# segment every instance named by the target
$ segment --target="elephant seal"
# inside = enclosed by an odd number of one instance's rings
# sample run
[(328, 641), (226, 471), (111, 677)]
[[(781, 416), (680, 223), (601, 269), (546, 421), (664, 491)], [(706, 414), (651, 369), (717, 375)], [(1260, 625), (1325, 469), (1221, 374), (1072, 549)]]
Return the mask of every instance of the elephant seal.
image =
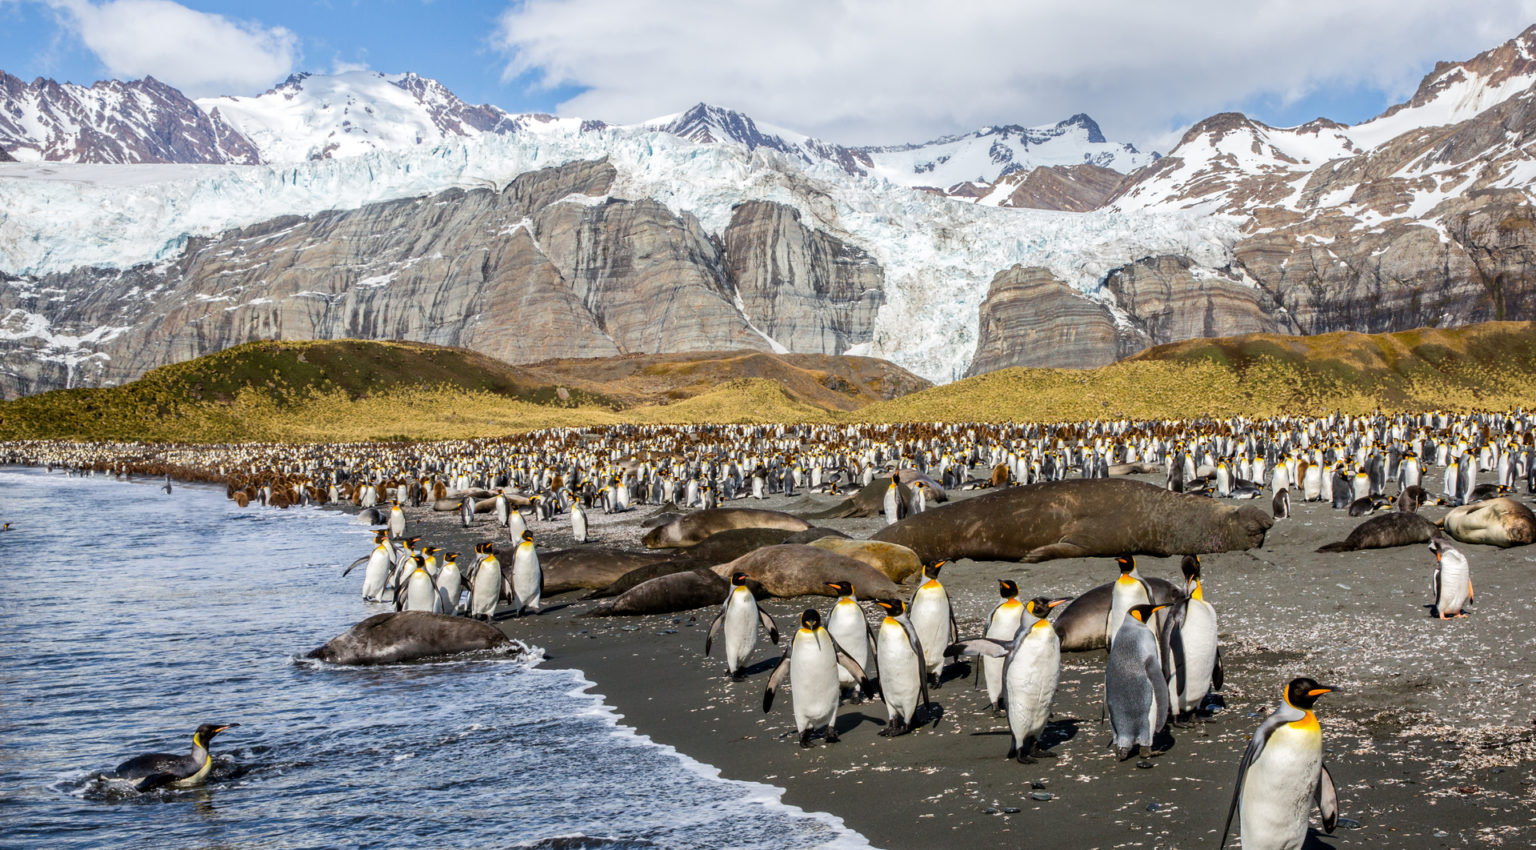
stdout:
[(714, 571), (723, 578), (739, 571), (761, 586), (763, 593), (771, 597), (787, 598), (812, 595), (838, 596), (828, 583), (846, 580), (852, 584), (859, 599), (881, 599), (900, 598), (902, 590), (878, 570), (861, 561), (809, 545), (791, 544), (764, 547), (731, 562), (714, 567)]
[[(891, 483), (890, 475), (875, 479), (841, 502), (823, 510), (801, 515), (808, 519), (863, 518), (883, 515), (885, 494)], [(905, 503), (911, 502), (911, 485), (924, 487), (926, 501), (937, 503), (948, 501), (947, 492), (937, 483), (914, 470), (905, 469), (899, 471), (901, 482), (897, 485), (901, 500)]]
[[(543, 576), (543, 595), (551, 595), (577, 589), (597, 589), (606, 587), (625, 574), (638, 568), (668, 559), (670, 555), (653, 552), (636, 552), (602, 547), (580, 547), (576, 548), (538, 553)], [(505, 556), (498, 552), (498, 559), (510, 564), (516, 547), (504, 547)]]
[(720, 605), (732, 591), (729, 582), (709, 569), (699, 569), (656, 577), (638, 584), (621, 594), (594, 607), (583, 615), (591, 617), (638, 615), (676, 612)]
[(861, 561), (878, 570), (893, 582), (900, 583), (918, 572), (922, 566), (915, 552), (904, 546), (880, 541), (858, 540), (836, 537), (827, 537), (812, 541), (809, 545)]
[(960, 559), (1038, 562), (1052, 559), (1139, 554), (1162, 556), (1223, 552), (1260, 546), (1274, 520), (1252, 506), (1226, 506), (1206, 497), (1181, 495), (1141, 481), (1113, 478), (1064, 480), (995, 490), (965, 501), (929, 509), (882, 529), (871, 538), (901, 544), (915, 551), (924, 563)]
[[(1075, 598), (1055, 620), (1054, 625), (1060, 639), (1062, 651), (1076, 652), (1107, 648), (1106, 634), (1114, 585), (1113, 581), (1096, 587)], [(1157, 577), (1142, 578), (1148, 589), (1152, 605), (1171, 604), (1185, 594), (1171, 582)]]
[(777, 528), (737, 528), (713, 534), (696, 544), (665, 551), (670, 558), (684, 557), (707, 561), (709, 566), (727, 562), (762, 547), (782, 543), (790, 532)]
[(1489, 500), (1454, 508), (1439, 523), (1452, 538), (1464, 543), (1493, 545), (1505, 548), (1529, 544), (1536, 539), (1536, 516), (1526, 505), (1509, 498), (1495, 498)]
[(422, 658), (498, 648), (513, 643), (498, 629), (481, 621), (420, 611), (406, 611), (371, 616), (322, 646), (308, 653), (306, 657), (341, 665), (366, 665), (398, 663)]
[(1164, 472), (1162, 466), (1155, 463), (1121, 463), (1109, 465), (1107, 471), (1110, 476), (1123, 476), (1141, 474), (1156, 474)]
[(1388, 548), (1428, 542), (1432, 538), (1440, 536), (1440, 531), (1433, 522), (1416, 513), (1395, 511), (1379, 515), (1365, 521), (1352, 530), (1345, 540), (1327, 544), (1316, 549), (1318, 553), (1355, 551), (1366, 549)]
[(712, 562), (691, 558), (674, 558), (635, 568), (619, 577), (608, 586), (596, 589), (581, 598), (586, 599), (599, 599), (617, 596), (637, 585), (653, 578), (700, 569), (709, 569), (716, 565)]
[(811, 527), (805, 520), (778, 511), (746, 508), (714, 508), (683, 515), (650, 530), (641, 541), (648, 548), (680, 548), (694, 545), (717, 533), (734, 529), (756, 528), (781, 529), (787, 532), (799, 532)]
[(804, 531), (792, 533), (779, 542), (790, 544), (806, 544), (826, 538), (850, 539), (848, 535), (835, 529), (814, 526)]

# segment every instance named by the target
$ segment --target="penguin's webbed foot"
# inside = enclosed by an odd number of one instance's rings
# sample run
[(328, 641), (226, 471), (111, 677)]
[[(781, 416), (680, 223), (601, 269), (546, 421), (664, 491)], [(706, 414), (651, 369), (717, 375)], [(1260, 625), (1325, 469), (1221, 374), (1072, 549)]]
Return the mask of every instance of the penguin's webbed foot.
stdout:
[(938, 690), (942, 688), (942, 683), (939, 676), (936, 674), (930, 673), (928, 676), (928, 686), (929, 690)]
[(829, 725), (825, 734), (825, 738), (824, 739), (827, 744), (834, 744), (840, 742), (840, 736), (833, 726)]
[(803, 748), (808, 748), (812, 746), (811, 741), (811, 729), (806, 729), (799, 735), (799, 745)]
[(1117, 761), (1123, 762), (1130, 759), (1136, 753), (1131, 748), (1119, 747), (1115, 747), (1115, 753)]

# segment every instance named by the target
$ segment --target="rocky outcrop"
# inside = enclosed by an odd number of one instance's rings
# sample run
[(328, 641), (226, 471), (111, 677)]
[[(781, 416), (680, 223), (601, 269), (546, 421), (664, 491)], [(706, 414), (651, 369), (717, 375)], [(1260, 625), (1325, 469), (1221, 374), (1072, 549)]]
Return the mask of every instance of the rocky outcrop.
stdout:
[(178, 90), (149, 77), (134, 81), (101, 81), (87, 87), (40, 78), (29, 84), (0, 70), (0, 149), (19, 159), (97, 163), (217, 163), (254, 164), (262, 161), (254, 145), (215, 113), (206, 113)]
[(1112, 314), (1104, 304), (1086, 297), (1042, 268), (1016, 266), (995, 276), (980, 310), (978, 346), (966, 375), (974, 375), (1010, 366), (1091, 368), (1105, 365), (1147, 346), (1118, 328)]
[(773, 203), (752, 201), (733, 208), (732, 221), (722, 235), (728, 275), (735, 284), (746, 313), (760, 330), (794, 352), (834, 354), (871, 339), (876, 310), (884, 303), (883, 272), (870, 255), (827, 234), (803, 226), (798, 210)]
[(1112, 271), (1106, 279), (1106, 285), (1146, 346), (1195, 338), (1293, 330), (1285, 319), (1277, 319), (1274, 304), (1266, 304), (1265, 294), (1251, 284), (1231, 276), (1230, 270), (1214, 271), (1197, 266), (1183, 256), (1162, 256), (1144, 259)]
[(610, 197), (616, 174), (609, 162), (577, 162), (523, 175), (501, 190), (460, 190), (307, 217), (288, 217), (190, 242), (174, 263), (125, 270), (87, 269), (42, 278), (0, 280), (0, 393), (7, 397), (60, 387), (124, 383), (153, 368), (259, 339), (399, 339), (462, 347), (512, 363), (636, 353), (774, 349), (833, 355), (871, 336), (875, 308), (883, 301), (881, 268), (866, 255), (823, 232), (804, 227), (791, 209), (762, 202), (740, 210), (723, 239), (706, 234), (696, 219), (652, 201)]
[(1013, 186), (1012, 190), (998, 205), (1010, 207), (1084, 212), (1099, 208), (1112, 196), (1126, 177), (1120, 172), (1093, 164), (1040, 167), (1023, 174), (1010, 175), (998, 181), (999, 186)]

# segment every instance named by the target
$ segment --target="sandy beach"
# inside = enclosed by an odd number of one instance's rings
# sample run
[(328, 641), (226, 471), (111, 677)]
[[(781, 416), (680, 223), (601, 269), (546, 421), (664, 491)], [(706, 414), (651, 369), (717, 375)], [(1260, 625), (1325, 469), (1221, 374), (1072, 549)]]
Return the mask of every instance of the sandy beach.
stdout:
[[(500, 622), (508, 635), (544, 648), (549, 666), (579, 668), (630, 726), (735, 778), (782, 786), (788, 803), (837, 815), (879, 847), (987, 846), (1042, 841), (1080, 849), (1216, 847), (1246, 739), (1292, 677), (1305, 674), (1343, 689), (1319, 702), (1327, 760), (1338, 787), (1343, 822), (1331, 837), (1318, 831), (1308, 846), (1398, 848), (1536, 845), (1536, 634), (1535, 549), (1455, 544), (1468, 555), (1478, 596), (1469, 618), (1443, 622), (1428, 616), (1433, 555), (1423, 545), (1339, 554), (1313, 552), (1363, 521), (1321, 504), (1295, 503), (1293, 518), (1278, 521), (1262, 549), (1203, 557), (1207, 599), (1218, 611), (1225, 657), (1224, 709), (1198, 728), (1174, 729), (1171, 747), (1147, 769), (1115, 761), (1101, 717), (1104, 652), (1066, 654), (1047, 743), (1059, 757), (1028, 766), (1006, 760), (1007, 728), (961, 665), (931, 695), (943, 712), (938, 723), (896, 740), (877, 736), (886, 716), (882, 702), (845, 703), (839, 714), (840, 744), (799, 748), (787, 694), (767, 716), (760, 709), (765, 682), (783, 647), (759, 643), (747, 682), (729, 682), (722, 659), (701, 654), (713, 609), (661, 616), (588, 619), (582, 590), (546, 599), (547, 613)], [(958, 560), (942, 573), (964, 636), (980, 634), (1000, 577), (1016, 580), (1024, 596), (1075, 596), (1117, 575), (1111, 559), (1080, 559), (1034, 565)], [(411, 510), (409, 531), (450, 550), (470, 552), (475, 541), (506, 535), (484, 515), (475, 529), (461, 529), (456, 513)], [(638, 548), (642, 521), (657, 509), (644, 507), (623, 515), (590, 514), (598, 543)], [(787, 633), (808, 605), (826, 611), (830, 598), (765, 601), (764, 606)], [(572, 545), (567, 520), (530, 523), (541, 550)], [(884, 523), (879, 518), (820, 521), (852, 536), (865, 537)], [(805, 511), (833, 499), (773, 497), (751, 506)], [(1139, 558), (1142, 575), (1177, 579), (1177, 559)], [(1432, 520), (1446, 509), (1425, 507)]]

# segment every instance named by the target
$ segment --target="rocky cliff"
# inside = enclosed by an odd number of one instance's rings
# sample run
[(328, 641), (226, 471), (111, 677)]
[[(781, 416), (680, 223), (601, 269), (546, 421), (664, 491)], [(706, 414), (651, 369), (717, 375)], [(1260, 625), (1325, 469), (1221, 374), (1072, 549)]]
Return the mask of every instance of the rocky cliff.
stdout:
[[(612, 197), (615, 168), (596, 160), (523, 174), (503, 189), (453, 190), (437, 195), (267, 222), (190, 242), (174, 262), (125, 270), (87, 269), (30, 280), (8, 279), (0, 297), (0, 390), (7, 398), (56, 387), (123, 383), (153, 368), (258, 339), (401, 339), (467, 348), (509, 362), (640, 353), (757, 349), (836, 354), (871, 337), (874, 312), (882, 302), (883, 270), (864, 253), (802, 223), (793, 211), (772, 203), (744, 204), (721, 239), (707, 234), (692, 216), (675, 214), (657, 202)], [(49, 350), (60, 337), (77, 344), (68, 357), (55, 357)], [(75, 328), (96, 328), (83, 343)], [(48, 328), (7, 326), (21, 322), (50, 324)]]

